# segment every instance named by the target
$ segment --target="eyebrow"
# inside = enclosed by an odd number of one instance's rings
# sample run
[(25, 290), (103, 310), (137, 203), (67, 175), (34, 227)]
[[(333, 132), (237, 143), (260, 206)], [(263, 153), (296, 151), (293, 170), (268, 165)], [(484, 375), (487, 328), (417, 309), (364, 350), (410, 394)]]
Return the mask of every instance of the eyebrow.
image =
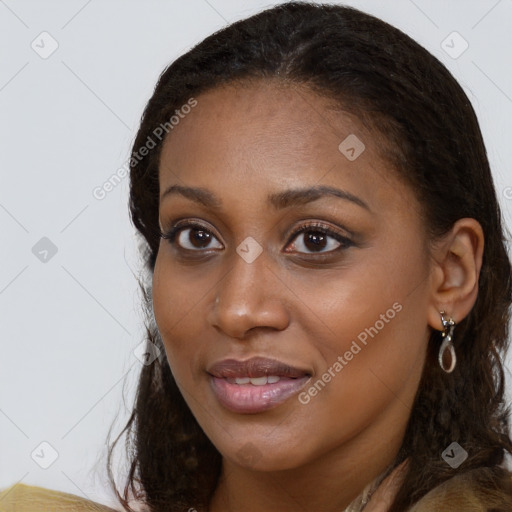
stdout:
[[(268, 204), (277, 209), (284, 209), (292, 206), (303, 205), (317, 200), (326, 196), (332, 196), (349, 201), (371, 212), (369, 206), (360, 198), (347, 191), (328, 186), (315, 186), (308, 188), (301, 188), (291, 189), (271, 194), (267, 198)], [(160, 197), (160, 201), (169, 196), (176, 195), (181, 195), (188, 199), (210, 208), (218, 210), (222, 208), (222, 201), (216, 197), (213, 193), (206, 189), (202, 188), (177, 185), (172, 185), (165, 190)]]

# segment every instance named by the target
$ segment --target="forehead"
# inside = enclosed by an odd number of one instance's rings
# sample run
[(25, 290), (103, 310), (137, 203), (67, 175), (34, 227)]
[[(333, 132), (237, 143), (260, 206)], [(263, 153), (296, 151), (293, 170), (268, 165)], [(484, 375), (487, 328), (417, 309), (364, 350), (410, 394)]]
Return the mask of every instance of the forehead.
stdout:
[(338, 145), (349, 133), (361, 130), (350, 117), (341, 115), (335, 116), (326, 99), (315, 95), (305, 88), (290, 84), (279, 84), (262, 80), (256, 83), (223, 86), (204, 93), (197, 98), (198, 105), (169, 135), (164, 145), (163, 158), (168, 156), (177, 163), (184, 161), (190, 162), (203, 155), (197, 152), (174, 151), (191, 143), (204, 154), (209, 149), (212, 164), (220, 160), (239, 158), (251, 153), (253, 166), (261, 160), (272, 160), (279, 164), (281, 159), (298, 161), (339, 156)]
[(398, 180), (389, 163), (380, 157), (376, 137), (354, 116), (334, 108), (333, 101), (316, 94), (304, 86), (262, 80), (255, 83), (233, 84), (216, 88), (198, 96), (196, 107), (180, 121), (166, 139), (162, 150), (159, 169), (161, 190), (172, 184), (185, 184), (211, 188), (226, 192), (236, 189), (256, 195), (258, 190), (272, 190), (300, 185), (325, 185), (342, 186), (353, 193), (366, 197), (369, 203), (389, 202), (391, 192), (402, 198), (411, 192)]

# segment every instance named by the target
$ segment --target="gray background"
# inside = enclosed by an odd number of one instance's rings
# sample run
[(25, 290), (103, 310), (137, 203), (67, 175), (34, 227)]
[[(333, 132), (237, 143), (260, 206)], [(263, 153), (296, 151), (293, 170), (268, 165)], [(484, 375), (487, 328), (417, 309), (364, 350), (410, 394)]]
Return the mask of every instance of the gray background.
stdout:
[[(161, 71), (170, 61), (223, 25), (273, 4), (254, 0), (121, 1), (79, 0), (56, 1), (0, 0), (0, 226), (2, 237), (0, 275), (0, 321), (2, 348), (0, 383), (0, 489), (19, 481), (69, 492), (107, 503), (111, 501), (104, 470), (105, 441), (110, 424), (116, 419), (115, 435), (123, 425), (128, 413), (122, 403), (123, 383), (126, 375), (125, 397), (129, 408), (141, 364), (134, 353), (144, 336), (136, 280), (139, 264), (133, 228), (129, 222), (127, 204), (128, 181), (127, 177), (100, 201), (92, 192), (125, 164), (142, 110)], [(510, 119), (512, 112), (512, 85), (510, 64), (512, 0), (447, 1), (407, 0), (387, 1), (346, 1), (401, 28), (447, 65), (469, 95), (479, 117), (507, 225), (511, 226), (512, 158)], [(456, 30), (470, 46), (462, 53), (464, 41), (449, 35)], [(59, 47), (48, 56), (53, 44)]]

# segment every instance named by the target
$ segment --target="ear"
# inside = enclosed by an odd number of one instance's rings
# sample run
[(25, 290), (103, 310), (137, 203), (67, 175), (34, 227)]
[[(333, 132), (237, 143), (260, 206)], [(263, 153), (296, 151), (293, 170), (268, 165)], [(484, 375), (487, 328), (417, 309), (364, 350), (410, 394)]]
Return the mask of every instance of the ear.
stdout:
[(464, 319), (470, 312), (476, 300), (478, 291), (478, 282), (483, 258), (484, 238), (482, 227), (479, 222), (472, 218), (464, 218), (458, 220), (453, 226), (449, 233), (436, 242), (432, 250), (432, 266), (430, 276), (431, 295), (428, 307), (427, 318), (429, 325), (437, 330), (443, 330), (440, 311), (443, 311), (457, 323)]

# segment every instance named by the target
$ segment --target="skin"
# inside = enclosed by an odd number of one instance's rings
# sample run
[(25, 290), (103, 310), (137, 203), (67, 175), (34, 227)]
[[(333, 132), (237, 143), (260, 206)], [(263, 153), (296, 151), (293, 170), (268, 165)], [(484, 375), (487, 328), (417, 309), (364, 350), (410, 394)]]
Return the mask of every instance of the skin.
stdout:
[[(429, 251), (415, 195), (378, 153), (376, 136), (365, 130), (357, 118), (332, 110), (328, 101), (303, 87), (264, 82), (217, 88), (197, 97), (198, 105), (175, 127), (165, 142), (160, 159), (160, 194), (173, 185), (206, 188), (223, 203), (217, 210), (175, 193), (161, 198), (159, 214), (161, 231), (166, 231), (179, 219), (195, 219), (213, 236), (193, 255), (162, 238), (153, 277), (153, 300), (155, 316), (172, 372), (182, 393), (200, 425), (223, 456), (223, 474), (210, 506), (210, 512), (252, 511), (342, 510), (392, 462), (400, 447), (424, 365), (427, 344), (432, 329), (442, 329), (439, 311), (445, 310), (458, 322), (469, 312), (475, 300), (483, 246), (483, 233), (475, 219), (462, 219)], [(247, 359), (255, 355), (274, 358), (311, 371), (314, 383), (347, 351), (360, 333), (374, 324), (396, 302), (402, 307), (308, 404), (301, 404), (296, 395), (277, 407), (258, 414), (233, 413), (222, 406), (211, 391), (207, 367), (225, 358)], [(327, 195), (312, 202), (277, 210), (267, 205), (267, 195), (281, 191), (319, 185), (332, 186), (349, 192), (368, 204), (368, 210), (350, 201)], [(354, 243), (340, 248), (333, 237), (319, 251), (329, 255), (322, 260), (307, 243), (315, 227), (290, 239), (291, 231), (310, 221), (320, 222), (350, 239)], [(350, 133), (365, 143), (365, 150), (351, 162), (337, 148)], [(255, 239), (264, 251), (249, 264), (235, 250), (248, 235)], [(385, 510), (389, 499), (380, 488), (372, 502), (373, 511)], [(178, 240), (191, 247), (186, 227)]]

